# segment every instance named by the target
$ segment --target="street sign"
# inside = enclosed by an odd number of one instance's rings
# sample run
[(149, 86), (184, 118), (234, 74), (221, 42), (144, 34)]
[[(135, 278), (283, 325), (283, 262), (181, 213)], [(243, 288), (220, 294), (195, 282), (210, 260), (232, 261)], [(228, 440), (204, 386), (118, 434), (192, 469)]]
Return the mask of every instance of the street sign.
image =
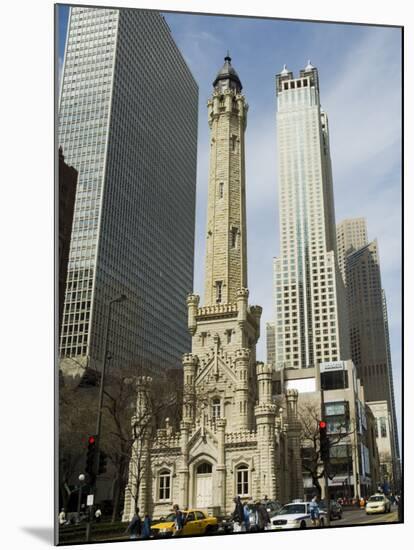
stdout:
[(87, 506), (92, 506), (94, 502), (94, 496), (93, 494), (89, 494), (88, 496), (87, 494)]

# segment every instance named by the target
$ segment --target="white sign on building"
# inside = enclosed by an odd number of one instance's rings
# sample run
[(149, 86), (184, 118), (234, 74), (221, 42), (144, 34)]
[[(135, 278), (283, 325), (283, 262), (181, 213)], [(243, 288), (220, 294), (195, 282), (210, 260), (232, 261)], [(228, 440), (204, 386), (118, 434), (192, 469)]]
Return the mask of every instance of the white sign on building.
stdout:
[(284, 385), (285, 387), (285, 391), (289, 389), (296, 389), (300, 393), (316, 392), (316, 383), (314, 378), (307, 378), (305, 379), (295, 379), (287, 380)]
[(320, 371), (321, 373), (326, 372), (342, 370), (345, 370), (345, 362), (343, 361), (334, 361), (330, 362), (326, 362), (320, 363)]

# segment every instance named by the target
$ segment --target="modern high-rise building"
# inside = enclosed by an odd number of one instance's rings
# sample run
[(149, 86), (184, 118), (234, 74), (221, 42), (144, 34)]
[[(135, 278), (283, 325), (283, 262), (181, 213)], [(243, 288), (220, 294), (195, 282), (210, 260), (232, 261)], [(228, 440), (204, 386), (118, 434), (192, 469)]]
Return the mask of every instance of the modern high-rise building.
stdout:
[(337, 224), (336, 228), (338, 263), (344, 283), (346, 285), (346, 256), (350, 253), (368, 244), (366, 221), (364, 218), (354, 218), (350, 219), (347, 219)]
[[(379, 421), (381, 425), (377, 431), (378, 435), (385, 432), (384, 423), (390, 426), (387, 439), (392, 446), (386, 454), (391, 455), (393, 459), (387, 458), (387, 462), (393, 461), (395, 465), (394, 479), (398, 478), (399, 449), (395, 405), (386, 298), (382, 286), (378, 244), (376, 240), (368, 243), (366, 223), (363, 219), (349, 219), (338, 224), (337, 230), (339, 261), (343, 266), (346, 285), (350, 334), (351, 356), (364, 387), (366, 401), (373, 404), (386, 402), (390, 417), (382, 415)], [(384, 448), (383, 436), (379, 435), (381, 441), (379, 447)], [(378, 407), (374, 407), (373, 411), (375, 416)], [(341, 246), (341, 242), (346, 242), (346, 246)]]
[(187, 331), (186, 295), (192, 290), (195, 206), (198, 87), (178, 48), (164, 19), (158, 12), (127, 9), (73, 7), (70, 11), (58, 115), (58, 139), (65, 152), (66, 160), (79, 172), (60, 344), (61, 357), (78, 364), (88, 360), (90, 365), (99, 368), (109, 301), (124, 293), (128, 300), (113, 306), (108, 347), (114, 364), (121, 366), (142, 366), (156, 371), (180, 365), (181, 355), (192, 343)]
[(275, 365), (275, 324), (269, 321), (266, 325), (266, 360), (267, 364), (271, 364), (274, 369)]
[(276, 76), (278, 176), (280, 215), (280, 256), (274, 260), (276, 343), (276, 368), (307, 368), (326, 361), (346, 360), (350, 357), (347, 324), (345, 293), (337, 262), (333, 189), (329, 143), (328, 117), (320, 105), (318, 70), (309, 62), (296, 79), (286, 67)]
[(390, 399), (389, 408), (391, 412), (392, 425), (393, 429), (393, 439), (394, 451), (396, 459), (395, 470), (394, 474), (396, 479), (399, 479), (401, 474), (400, 469), (400, 453), (399, 446), (398, 429), (395, 404), (395, 398), (393, 374), (389, 332), (388, 311), (386, 297), (384, 290), (382, 289), (384, 322), (387, 356), (388, 370), (390, 393)]

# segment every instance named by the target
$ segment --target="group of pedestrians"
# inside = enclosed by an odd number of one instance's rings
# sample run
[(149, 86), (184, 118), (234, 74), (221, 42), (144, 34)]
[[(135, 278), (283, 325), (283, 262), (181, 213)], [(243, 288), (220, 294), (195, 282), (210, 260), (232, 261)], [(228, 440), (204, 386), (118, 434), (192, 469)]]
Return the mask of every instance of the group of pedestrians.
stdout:
[(136, 508), (135, 514), (131, 520), (125, 531), (125, 534), (130, 533), (130, 540), (141, 539), (149, 539), (151, 532), (151, 518), (148, 513), (144, 515), (144, 519), (142, 520), (139, 514), (139, 508)]
[(233, 527), (234, 532), (262, 531), (266, 530), (270, 522), (270, 518), (266, 508), (265, 502), (261, 501), (257, 501), (254, 503), (245, 502), (244, 506), (239, 495), (233, 499), (235, 504), (235, 508), (232, 515)]
[[(87, 520), (91, 517), (91, 510), (87, 510), (85, 505), (83, 504), (80, 509), (77, 513), (74, 512), (67, 515), (64, 508), (62, 508), (58, 516), (58, 522), (61, 527), (76, 524), (82, 521)], [(102, 518), (102, 510), (98, 506), (93, 514), (96, 523), (100, 523)]]

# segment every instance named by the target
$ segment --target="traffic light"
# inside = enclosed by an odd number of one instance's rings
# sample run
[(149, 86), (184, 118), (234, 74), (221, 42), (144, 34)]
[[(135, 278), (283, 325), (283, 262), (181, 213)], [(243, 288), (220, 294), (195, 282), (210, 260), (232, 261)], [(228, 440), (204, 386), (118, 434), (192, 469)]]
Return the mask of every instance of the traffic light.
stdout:
[(88, 437), (88, 444), (86, 460), (86, 466), (85, 471), (89, 476), (92, 482), (96, 476), (95, 471), (96, 451), (97, 451), (96, 447), (97, 441), (96, 436), (92, 435)]
[(320, 454), (322, 462), (328, 462), (330, 457), (329, 449), (330, 451), (329, 439), (327, 435), (327, 425), (325, 421), (321, 420), (319, 423), (319, 427), (320, 449)]
[(107, 467), (107, 456), (105, 452), (101, 451), (100, 452), (99, 456), (98, 475), (106, 473)]

